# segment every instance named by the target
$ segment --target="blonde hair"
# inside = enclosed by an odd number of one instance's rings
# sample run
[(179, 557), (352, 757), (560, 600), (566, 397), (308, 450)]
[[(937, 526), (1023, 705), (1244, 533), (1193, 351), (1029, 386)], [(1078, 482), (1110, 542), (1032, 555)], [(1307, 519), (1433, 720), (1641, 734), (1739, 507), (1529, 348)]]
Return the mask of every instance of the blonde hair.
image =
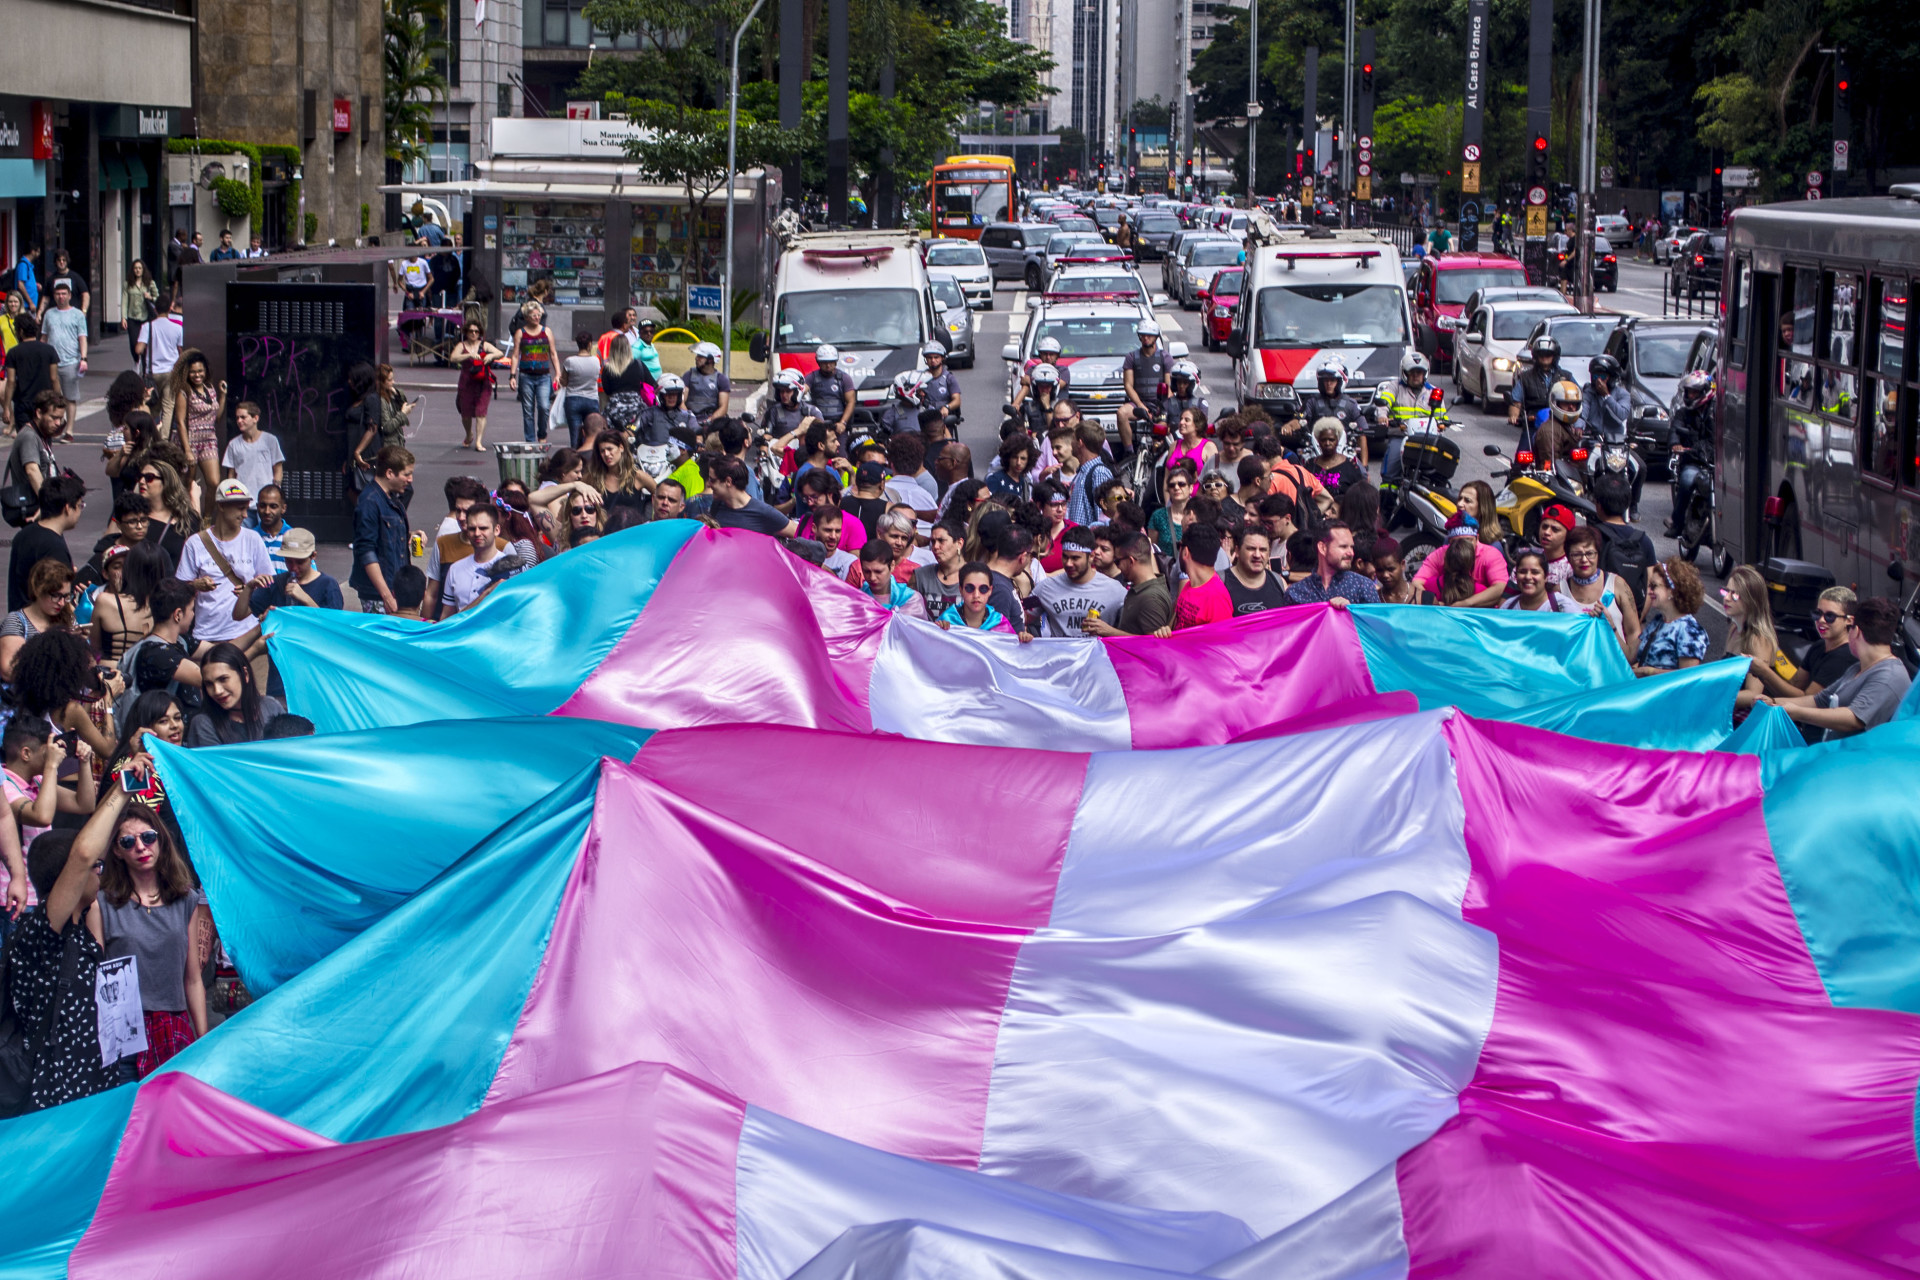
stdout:
[(1739, 565), (1729, 576), (1727, 588), (1738, 595), (1741, 607), (1739, 619), (1731, 616), (1726, 651), (1771, 663), (1779, 649), (1778, 637), (1771, 613), (1771, 603), (1766, 582), (1758, 570), (1749, 565)]
[(633, 356), (630, 342), (624, 334), (616, 334), (610, 342), (607, 356), (604, 363), (607, 370), (616, 376), (623, 374), (632, 362)]

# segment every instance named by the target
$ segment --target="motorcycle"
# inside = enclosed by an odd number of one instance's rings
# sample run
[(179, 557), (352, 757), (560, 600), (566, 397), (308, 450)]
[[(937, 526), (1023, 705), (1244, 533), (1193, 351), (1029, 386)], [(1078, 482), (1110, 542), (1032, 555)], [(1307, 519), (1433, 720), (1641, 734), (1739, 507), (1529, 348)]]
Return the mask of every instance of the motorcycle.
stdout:
[(1548, 505), (1565, 504), (1590, 521), (1597, 519), (1597, 510), (1576, 484), (1559, 474), (1556, 463), (1542, 468), (1532, 450), (1520, 450), (1508, 461), (1498, 446), (1489, 444), (1483, 447), (1484, 455), (1506, 464), (1505, 469), (1494, 474), (1505, 483), (1495, 499), (1496, 511), (1504, 523), (1509, 541), (1519, 546), (1538, 546), (1540, 513)]
[(1121, 477), (1147, 511), (1164, 504), (1165, 463), (1172, 446), (1172, 429), (1163, 419), (1152, 422), (1147, 440), (1137, 442), (1133, 453), (1125, 464), (1125, 470)]
[[(1895, 639), (1894, 652), (1900, 657), (1910, 677), (1920, 671), (1920, 583), (1916, 583), (1914, 590), (1908, 596), (1900, 613), (1900, 627)], [(1903, 564), (1897, 559), (1888, 565), (1887, 573), (1896, 585), (1904, 585), (1905, 573)]]
[(1713, 489), (1713, 463), (1682, 446), (1674, 446), (1670, 473), (1677, 476), (1687, 467), (1701, 471), (1703, 482), (1692, 489), (1687, 509), (1676, 517), (1678, 554), (1690, 564), (1703, 546), (1710, 549), (1714, 571), (1724, 581), (1735, 567), (1733, 554), (1722, 545), (1718, 537), (1717, 504)]
[(1399, 485), (1383, 485), (1383, 505), (1389, 506), (1389, 529), (1411, 528), (1415, 531), (1400, 540), (1408, 575), (1415, 573), (1428, 554), (1446, 542), (1446, 520), (1457, 510), (1458, 496), (1451, 483), (1461, 455), (1458, 446), (1441, 434), (1453, 425), (1444, 415), (1444, 393), (1437, 386), (1430, 391), (1427, 416), (1409, 429), (1402, 447)]

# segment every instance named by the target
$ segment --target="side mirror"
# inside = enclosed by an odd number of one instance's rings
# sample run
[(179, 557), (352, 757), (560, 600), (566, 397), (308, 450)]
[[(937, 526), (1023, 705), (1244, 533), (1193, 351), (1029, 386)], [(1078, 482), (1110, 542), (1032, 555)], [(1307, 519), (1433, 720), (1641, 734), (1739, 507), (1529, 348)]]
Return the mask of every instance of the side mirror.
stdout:
[(1897, 583), (1903, 582), (1905, 577), (1904, 568), (1900, 561), (1896, 560), (1889, 563), (1887, 570), (1888, 575), (1891, 580)]
[(1026, 307), (1030, 310), (1039, 307), (1043, 299), (1040, 295), (1029, 294), (1026, 300)]
[(1020, 348), (1018, 343), (1008, 343), (1003, 348), (1001, 354), (1002, 361), (1017, 362), (1020, 358)]
[(1245, 339), (1236, 332), (1230, 332), (1225, 344), (1226, 352), (1230, 358), (1236, 360), (1244, 358), (1246, 352)]
[(1466, 330), (1463, 336), (1469, 341), (1475, 343), (1481, 343), (1485, 341), (1485, 332), (1477, 329)]
[(937, 313), (943, 315), (947, 313), (949, 309), (948, 304), (941, 300), (936, 299), (934, 303), (935, 309)]
[(1501, 457), (1499, 448), (1491, 444), (1483, 446), (1483, 455), (1490, 457)]
[(1168, 344), (1168, 355), (1175, 360), (1186, 358), (1189, 354), (1189, 346), (1183, 342), (1175, 341)]
[(763, 363), (767, 361), (769, 353), (767, 335), (763, 333), (756, 333), (750, 338), (749, 347), (749, 355), (754, 361)]
[(1151, 295), (1150, 304), (1153, 308), (1158, 309), (1166, 308), (1171, 306), (1170, 296), (1164, 293), (1157, 292)]

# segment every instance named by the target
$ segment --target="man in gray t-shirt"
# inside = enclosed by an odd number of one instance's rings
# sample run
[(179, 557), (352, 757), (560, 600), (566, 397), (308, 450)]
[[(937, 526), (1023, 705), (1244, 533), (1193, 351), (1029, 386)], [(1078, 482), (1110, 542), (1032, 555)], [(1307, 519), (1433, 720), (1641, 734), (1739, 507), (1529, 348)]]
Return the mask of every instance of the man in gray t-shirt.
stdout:
[(87, 320), (84, 312), (71, 305), (71, 293), (67, 283), (61, 282), (55, 286), (54, 305), (45, 312), (41, 324), (43, 337), (54, 349), (57, 359), (62, 392), (68, 403), (69, 425), (76, 415), (80, 381), (87, 361)]
[(1085, 635), (1082, 624), (1090, 611), (1096, 608), (1111, 619), (1125, 602), (1127, 592), (1124, 584), (1095, 570), (1093, 566), (1093, 536), (1090, 530), (1078, 527), (1065, 531), (1062, 541), (1062, 570), (1037, 580), (1033, 587), (1033, 596), (1040, 606), (1044, 619), (1044, 633), (1048, 636), (1077, 638)]
[(1857, 603), (1849, 643), (1856, 661), (1839, 679), (1815, 696), (1770, 699), (1798, 723), (1823, 730), (1827, 740), (1854, 735), (1890, 721), (1912, 684), (1903, 662), (1893, 654), (1892, 646), (1899, 623), (1900, 609), (1896, 602), (1883, 598), (1870, 598)]

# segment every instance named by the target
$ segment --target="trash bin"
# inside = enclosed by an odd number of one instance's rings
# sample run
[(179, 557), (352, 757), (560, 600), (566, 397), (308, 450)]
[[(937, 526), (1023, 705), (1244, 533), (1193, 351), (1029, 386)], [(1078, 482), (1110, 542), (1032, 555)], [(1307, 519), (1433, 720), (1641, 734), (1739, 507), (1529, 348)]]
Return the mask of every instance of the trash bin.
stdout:
[(537, 443), (510, 442), (495, 444), (495, 449), (500, 481), (503, 483), (511, 479), (518, 479), (531, 491), (538, 486), (538, 470), (545, 457), (545, 448)]

